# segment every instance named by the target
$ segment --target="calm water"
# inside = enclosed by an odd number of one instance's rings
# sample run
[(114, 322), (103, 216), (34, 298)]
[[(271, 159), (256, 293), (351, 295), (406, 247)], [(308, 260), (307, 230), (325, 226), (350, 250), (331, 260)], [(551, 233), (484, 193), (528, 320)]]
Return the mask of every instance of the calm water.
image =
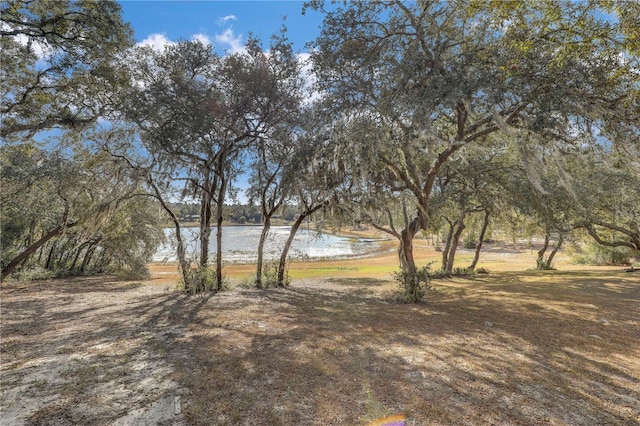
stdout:
[[(315, 259), (360, 256), (370, 253), (378, 249), (378, 243), (372, 240), (342, 237), (333, 235), (321, 234), (313, 230), (299, 229), (289, 252), (289, 257), (295, 259)], [(234, 263), (245, 263), (257, 261), (257, 248), (262, 228), (258, 226), (225, 226), (223, 230), (222, 248), (224, 261)], [(290, 232), (290, 226), (276, 226), (271, 228), (264, 250), (266, 260), (278, 259)], [(167, 239), (167, 243), (159, 249), (152, 259), (155, 261), (176, 261), (174, 228), (166, 228), (165, 232)], [(187, 244), (187, 253), (190, 258), (197, 259), (199, 246), (198, 235), (199, 228), (182, 228), (183, 237)], [(212, 230), (210, 245), (210, 260), (214, 260), (216, 249), (215, 235), (216, 231), (215, 226)]]

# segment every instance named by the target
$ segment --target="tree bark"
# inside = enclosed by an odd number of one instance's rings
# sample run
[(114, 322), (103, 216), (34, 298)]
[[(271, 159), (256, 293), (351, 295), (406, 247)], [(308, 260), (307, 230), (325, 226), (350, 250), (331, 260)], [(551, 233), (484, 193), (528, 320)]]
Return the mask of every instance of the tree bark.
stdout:
[(550, 240), (550, 235), (548, 231), (545, 235), (545, 238), (543, 246), (538, 252), (537, 254), (536, 267), (537, 270), (543, 270), (544, 268), (544, 255), (549, 246)]
[(441, 267), (442, 271), (445, 271), (448, 263), (448, 256), (452, 241), (455, 228), (455, 223), (451, 222), (445, 218), (449, 225), (449, 230), (446, 239), (442, 254), (442, 265)]
[(49, 250), (49, 251), (45, 265), (44, 269), (49, 270), (51, 269), (51, 265), (54, 253), (57, 246), (57, 241), (54, 241)]
[(84, 273), (86, 268), (89, 264), (94, 254), (96, 249), (96, 245), (92, 244), (87, 250), (84, 257), (81, 267), (80, 272)]
[(419, 229), (419, 219), (415, 218), (407, 227), (400, 232), (400, 243), (398, 252), (399, 262), (402, 270), (414, 276), (415, 276), (417, 270), (413, 254), (413, 240)]
[(181, 234), (181, 228), (179, 220), (175, 214), (165, 202), (159, 189), (150, 176), (146, 179), (153, 189), (156, 197), (165, 211), (170, 217), (174, 225), (175, 232), (175, 236), (177, 243), (177, 256), (179, 264), (179, 268), (184, 282), (185, 288), (189, 288), (189, 272), (190, 266), (186, 260), (186, 249)]
[(553, 259), (561, 247), (564, 241), (562, 234), (561, 233), (558, 240), (551, 253), (547, 259), (545, 263), (545, 269), (551, 269)]
[(202, 196), (200, 210), (200, 268), (206, 268), (208, 263), (209, 245), (211, 230), (211, 209), (212, 199), (210, 191), (214, 189), (209, 186), (209, 178), (208, 174), (205, 178), (204, 185), (205, 190), (202, 192)]
[(216, 281), (217, 291), (221, 291), (223, 288), (222, 263), (222, 228), (224, 216), (223, 215), (224, 200), (226, 192), (227, 181), (223, 171), (220, 176), (220, 185), (217, 200), (217, 209), (216, 216), (217, 220), (216, 239), (216, 245), (217, 249), (216, 258)]
[(264, 245), (270, 230), (271, 222), (271, 215), (264, 215), (264, 222), (258, 246), (257, 260), (256, 275), (255, 286), (259, 289), (263, 288), (262, 281), (263, 259), (263, 255)]
[(474, 258), (472, 263), (469, 267), (470, 270), (474, 270), (478, 263), (482, 246), (489, 223), (489, 219), (490, 213), (488, 210), (485, 210), (484, 222), (479, 236), (479, 240), (475, 250)]
[(460, 237), (462, 233), (465, 228), (464, 221), (466, 214), (466, 210), (462, 209), (459, 217), (455, 225), (456, 229), (452, 239), (451, 245), (448, 256), (447, 263), (445, 271), (447, 275), (451, 275), (455, 258), (456, 251), (459, 244)]
[(312, 214), (328, 204), (325, 202), (305, 210), (294, 223), (291, 229), (287, 240), (284, 246), (280, 257), (278, 269), (278, 273), (276, 287), (285, 287), (284, 278), (288, 253), (295, 236), (303, 221)]
[(10, 261), (2, 270), (0, 274), (0, 278), (4, 278), (15, 270), (18, 265), (25, 261), (42, 246), (51, 239), (62, 234), (66, 228), (76, 226), (79, 222), (74, 222), (69, 224), (61, 225), (48, 232), (37, 241), (32, 244)]

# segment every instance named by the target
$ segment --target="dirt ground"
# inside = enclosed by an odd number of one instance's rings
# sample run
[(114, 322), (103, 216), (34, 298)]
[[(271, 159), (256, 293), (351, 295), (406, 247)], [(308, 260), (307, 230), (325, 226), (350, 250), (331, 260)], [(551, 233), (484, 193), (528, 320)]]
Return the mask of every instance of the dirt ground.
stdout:
[[(107, 276), (26, 283), (4, 283), (0, 290), (1, 352), (0, 383), (0, 425), (362, 425), (387, 415), (404, 414), (408, 425), (640, 425), (640, 273), (625, 273), (622, 268), (579, 267), (565, 262), (559, 272), (514, 271), (531, 266), (531, 251), (498, 248), (482, 257), (491, 274), (436, 282), (426, 301), (412, 306), (392, 303), (396, 284), (385, 269), (393, 267), (393, 254), (355, 261), (338, 261), (291, 266), (293, 284), (287, 289), (258, 290), (241, 287), (215, 295), (187, 296), (175, 291), (173, 266), (154, 265), (154, 280), (140, 283), (118, 282)], [(249, 267), (229, 267), (230, 280), (250, 271)]]

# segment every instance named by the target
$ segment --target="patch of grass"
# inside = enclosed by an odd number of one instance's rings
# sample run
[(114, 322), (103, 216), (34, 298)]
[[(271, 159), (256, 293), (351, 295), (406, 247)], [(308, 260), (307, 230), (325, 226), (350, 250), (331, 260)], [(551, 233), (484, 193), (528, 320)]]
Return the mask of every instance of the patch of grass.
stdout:
[(365, 384), (364, 383), (363, 388), (365, 396), (364, 403), (364, 408), (365, 412), (361, 420), (365, 424), (367, 424), (378, 419), (388, 416), (390, 414), (390, 410), (378, 399), (374, 396), (369, 385)]

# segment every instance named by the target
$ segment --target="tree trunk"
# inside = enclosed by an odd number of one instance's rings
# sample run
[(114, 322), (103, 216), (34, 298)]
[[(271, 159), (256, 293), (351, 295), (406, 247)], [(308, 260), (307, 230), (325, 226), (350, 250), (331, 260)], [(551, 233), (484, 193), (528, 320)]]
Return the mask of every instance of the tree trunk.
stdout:
[(19, 254), (8, 263), (2, 270), (0, 274), (0, 278), (4, 278), (13, 272), (18, 265), (25, 261), (42, 246), (51, 239), (61, 234), (67, 228), (75, 226), (79, 222), (73, 222), (73, 223), (60, 226), (50, 231)]
[(86, 268), (89, 264), (93, 256), (97, 246), (92, 244), (87, 250), (84, 257), (81, 267), (80, 272), (84, 274)]
[(405, 297), (407, 301), (415, 302), (419, 301), (421, 295), (421, 281), (418, 277), (417, 270), (413, 254), (413, 239), (421, 227), (422, 222), (420, 217), (416, 217), (411, 222), (405, 221), (407, 224), (400, 234), (400, 238), (399, 259), (403, 277), (402, 285), (404, 289)]
[(46, 270), (50, 270), (51, 269), (51, 265), (54, 253), (57, 246), (57, 241), (54, 241), (50, 248), (49, 253), (47, 257), (47, 260), (45, 264), (45, 268)]
[(554, 248), (551, 253), (547, 259), (545, 263), (545, 269), (551, 269), (552, 265), (552, 261), (562, 245), (564, 241), (564, 239), (562, 235), (560, 235), (558, 241), (554, 247)]
[(223, 288), (222, 263), (222, 228), (224, 216), (223, 215), (224, 199), (226, 192), (227, 181), (223, 171), (220, 177), (220, 184), (217, 201), (217, 220), (216, 245), (217, 249), (216, 258), (216, 279), (217, 291), (221, 291)]
[(445, 272), (448, 262), (448, 256), (452, 241), (455, 228), (455, 223), (451, 222), (445, 218), (445, 219), (449, 225), (449, 230), (446, 239), (442, 254), (442, 264), (441, 269)]
[(86, 243), (81, 244), (77, 250), (73, 260), (71, 264), (68, 268), (69, 272), (73, 272), (81, 254), (84, 249), (88, 244), (88, 242), (84, 242)]
[(479, 236), (479, 240), (475, 250), (474, 258), (472, 263), (469, 267), (470, 270), (474, 270), (479, 260), (480, 253), (481, 249), (489, 223), (489, 219), (490, 213), (488, 210), (485, 210), (484, 222)]
[(182, 236), (181, 235), (181, 229), (179, 219), (165, 202), (159, 189), (150, 177), (148, 177), (148, 181), (155, 193), (156, 197), (165, 211), (170, 217), (174, 225), (175, 232), (175, 236), (177, 243), (177, 257), (178, 259), (180, 272), (184, 281), (185, 289), (189, 288), (189, 272), (190, 266), (186, 260), (186, 251)]
[(407, 227), (401, 231), (400, 243), (398, 253), (400, 265), (402, 270), (412, 275), (415, 275), (417, 270), (413, 254), (413, 239), (418, 230), (417, 223), (418, 219), (414, 219), (414, 221)]
[(459, 244), (460, 237), (464, 229), (465, 229), (464, 220), (466, 213), (465, 209), (462, 209), (459, 217), (455, 225), (456, 229), (452, 239), (451, 245), (448, 256), (447, 263), (445, 271), (447, 275), (451, 275), (455, 258), (456, 251)]
[(270, 228), (271, 224), (271, 215), (264, 215), (264, 222), (258, 246), (257, 260), (256, 277), (255, 284), (258, 289), (263, 288), (262, 281), (263, 259), (263, 251), (265, 242), (269, 233)]
[(548, 231), (545, 236), (544, 244), (542, 248), (539, 250), (537, 254), (536, 267), (537, 270), (543, 270), (544, 268), (544, 255), (546, 251), (548, 248), (550, 240), (550, 235)]
[(208, 263), (209, 247), (211, 228), (211, 204), (212, 202), (210, 192), (206, 189), (202, 194), (200, 213), (200, 263), (199, 261), (200, 268), (206, 268)]
[(305, 219), (318, 210), (324, 207), (327, 203), (325, 202), (308, 209), (299, 216), (292, 227), (288, 238), (283, 248), (280, 259), (278, 269), (278, 273), (276, 287), (285, 287), (284, 278), (286, 266), (286, 262), (289, 250), (296, 234), (299, 228)]

